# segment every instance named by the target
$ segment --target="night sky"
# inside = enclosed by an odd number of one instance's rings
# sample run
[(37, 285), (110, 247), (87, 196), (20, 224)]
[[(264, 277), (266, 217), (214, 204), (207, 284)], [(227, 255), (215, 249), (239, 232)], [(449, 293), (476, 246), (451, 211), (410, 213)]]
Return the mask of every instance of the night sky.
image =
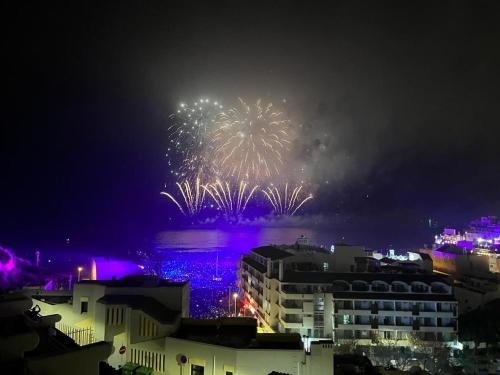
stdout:
[(153, 2), (10, 2), (4, 6), (4, 94), (0, 140), (0, 243), (15, 248), (24, 244), (62, 243), (67, 236), (82, 243), (103, 246), (113, 242), (148, 238), (159, 230), (180, 225), (174, 207), (158, 194), (168, 180), (166, 157), (168, 116), (180, 101), (206, 96), (228, 100), (236, 97), (286, 99), (292, 115), (304, 125), (303, 154), (299, 155), (309, 166), (317, 198), (303, 213), (321, 217), (325, 226), (332, 217), (354, 228), (373, 221), (393, 232), (401, 222), (424, 226), (430, 217), (440, 225), (462, 226), (479, 215), (500, 214), (499, 90), (500, 77), (500, 1), (379, 2), (332, 2), (328, 8), (307, 1), (293, 6), (286, 2)]

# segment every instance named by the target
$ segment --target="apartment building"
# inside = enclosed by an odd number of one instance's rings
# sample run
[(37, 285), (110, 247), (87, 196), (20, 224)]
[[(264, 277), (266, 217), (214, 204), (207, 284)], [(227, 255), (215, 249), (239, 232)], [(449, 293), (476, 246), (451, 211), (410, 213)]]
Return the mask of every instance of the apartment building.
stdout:
[(331, 251), (297, 243), (292, 246), (268, 246), (256, 248), (242, 258), (239, 271), (239, 285), (243, 294), (244, 306), (255, 315), (264, 330), (270, 332), (295, 332), (312, 339), (331, 338), (338, 342), (345, 340), (355, 340), (360, 344), (369, 344), (381, 339), (389, 340), (397, 346), (409, 346), (414, 337), (427, 342), (437, 344), (455, 340), (457, 329), (457, 308), (450, 283), (447, 278), (422, 271), (418, 272), (412, 267), (381, 266), (372, 258), (366, 256), (363, 248), (358, 246), (336, 245)]

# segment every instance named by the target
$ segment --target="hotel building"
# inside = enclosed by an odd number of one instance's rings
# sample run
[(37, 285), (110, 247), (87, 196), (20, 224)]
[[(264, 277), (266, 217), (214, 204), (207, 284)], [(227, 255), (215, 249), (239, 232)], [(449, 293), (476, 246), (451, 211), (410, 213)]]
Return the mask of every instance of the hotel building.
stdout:
[(329, 338), (337, 342), (356, 340), (359, 345), (370, 344), (381, 339), (389, 340), (397, 346), (410, 346), (413, 336), (432, 345), (455, 340), (457, 331), (457, 303), (453, 296), (452, 287), (447, 278), (410, 267), (406, 264), (381, 267), (379, 262), (365, 254), (364, 248), (358, 246), (336, 245), (330, 251), (309, 245), (302, 239), (293, 246), (266, 246), (252, 249), (250, 253), (242, 257), (239, 270), (239, 285), (244, 295), (244, 306), (254, 314), (264, 331), (290, 333), (294, 332), (311, 339)]

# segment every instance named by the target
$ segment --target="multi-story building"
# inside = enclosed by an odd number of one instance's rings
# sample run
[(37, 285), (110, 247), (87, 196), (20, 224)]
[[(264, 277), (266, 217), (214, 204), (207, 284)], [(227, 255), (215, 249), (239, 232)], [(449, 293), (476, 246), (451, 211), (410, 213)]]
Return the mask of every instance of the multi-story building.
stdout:
[(72, 293), (50, 292), (41, 291), (32, 295), (33, 302), (39, 306), (41, 315), (57, 313), (62, 319), (55, 326), (81, 346), (104, 341), (113, 345), (115, 351), (106, 360), (111, 366), (129, 371), (142, 367), (140, 373), (162, 374), (221, 375), (252, 375), (258, 373), (266, 374), (276, 372), (298, 375), (333, 374), (333, 348), (325, 347), (306, 356), (301, 338), (298, 334), (269, 335), (257, 332), (257, 321), (252, 318), (224, 318), (216, 320), (189, 320), (189, 283), (174, 283), (151, 276), (128, 276), (117, 280), (88, 280), (75, 284)]
[(392, 266), (382, 267), (372, 258), (366, 257), (363, 248), (358, 246), (336, 245), (333, 252), (320, 248), (296, 244), (292, 246), (268, 246), (256, 248), (242, 258), (239, 271), (239, 284), (245, 299), (244, 306), (253, 313), (265, 331), (295, 333), (315, 339), (332, 338), (337, 342), (344, 340), (356, 340), (361, 344), (368, 344), (381, 338), (403, 346), (409, 345), (413, 336), (425, 341), (437, 343), (455, 340), (457, 329), (457, 308), (450, 283), (446, 277), (418, 270)]
[[(144, 342), (160, 339), (173, 333), (177, 328), (181, 319), (189, 317), (189, 282), (172, 282), (153, 276), (135, 275), (113, 280), (84, 280), (75, 284), (72, 293), (64, 298), (57, 292), (36, 294), (32, 296), (34, 303), (40, 306), (42, 314), (58, 313), (63, 318), (55, 326), (81, 345), (102, 341), (111, 342), (116, 349), (108, 359), (108, 363), (115, 367), (123, 366), (130, 359), (131, 351)], [(165, 354), (161, 345), (154, 345), (146, 351), (148, 360), (142, 359), (141, 365), (146, 364), (156, 370), (162, 369), (165, 364)]]
[(478, 248), (486, 248), (494, 250), (500, 250), (500, 222), (496, 216), (486, 216), (472, 221), (463, 233), (455, 229), (447, 228), (439, 235), (435, 235), (435, 241), (434, 248), (437, 248), (443, 245), (448, 244), (456, 245), (464, 248), (468, 250), (472, 250)]
[(496, 217), (490, 215), (471, 222), (467, 230), (462, 234), (453, 229), (445, 229), (441, 235), (436, 236), (436, 240), (432, 249), (421, 249), (419, 253), (429, 255), (432, 259), (434, 272), (447, 275), (454, 279), (454, 294), (458, 302), (459, 314), (467, 313), (475, 309), (484, 307), (488, 303), (500, 297), (500, 223)]

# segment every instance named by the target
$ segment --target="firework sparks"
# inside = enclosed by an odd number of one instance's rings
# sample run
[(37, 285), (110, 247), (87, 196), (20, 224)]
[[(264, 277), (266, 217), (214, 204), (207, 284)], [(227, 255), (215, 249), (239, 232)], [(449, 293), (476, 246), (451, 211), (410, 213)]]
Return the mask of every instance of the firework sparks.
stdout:
[(212, 143), (211, 138), (216, 117), (222, 111), (223, 107), (219, 102), (206, 99), (201, 99), (191, 104), (181, 103), (174, 114), (170, 116), (172, 123), (168, 128), (169, 138), (169, 145), (167, 152), (168, 165), (170, 168), (170, 173), (179, 178), (188, 178), (192, 179), (205, 176), (210, 168), (212, 164), (208, 158), (210, 154), (208, 151)]
[(219, 209), (223, 212), (226, 217), (231, 218), (237, 217), (245, 211), (248, 203), (258, 188), (258, 185), (250, 185), (246, 182), (240, 181), (237, 188), (232, 188), (230, 182), (218, 180), (214, 183), (204, 185), (204, 188), (209, 194), (215, 202)]
[(286, 182), (284, 189), (281, 190), (274, 186), (270, 186), (261, 190), (262, 192), (273, 207), (274, 212), (279, 215), (284, 215), (293, 216), (305, 203), (313, 198), (312, 194), (305, 196), (301, 194), (303, 190), (303, 185), (297, 186), (290, 190)]
[(182, 197), (182, 200), (179, 200), (174, 196), (168, 192), (161, 192), (160, 194), (167, 196), (177, 207), (183, 215), (188, 216), (193, 216), (197, 214), (202, 210), (206, 191), (200, 181), (200, 178), (196, 178), (194, 185), (188, 179), (181, 183), (177, 182), (176, 184), (180, 193)]
[(237, 180), (256, 181), (279, 175), (284, 164), (286, 155), (290, 150), (292, 138), (290, 128), (290, 122), (283, 112), (274, 109), (272, 102), (264, 106), (260, 99), (253, 105), (247, 104), (241, 98), (238, 106), (222, 112), (217, 116), (216, 123), (211, 139), (213, 151), (213, 164), (219, 175), (225, 178), (236, 178)]

